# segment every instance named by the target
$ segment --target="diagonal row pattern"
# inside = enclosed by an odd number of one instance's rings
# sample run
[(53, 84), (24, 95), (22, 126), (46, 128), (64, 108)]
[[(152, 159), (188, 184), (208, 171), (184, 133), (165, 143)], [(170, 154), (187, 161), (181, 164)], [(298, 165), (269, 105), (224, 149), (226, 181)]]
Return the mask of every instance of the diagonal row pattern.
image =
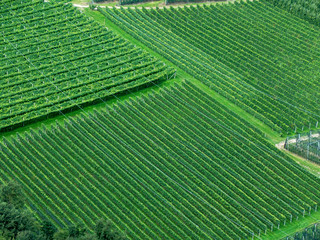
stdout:
[(45, 2), (39, 0), (27, 1), (16, 0), (7, 2), (0, 10), (0, 66), (0, 131), (5, 131), (60, 113), (77, 109), (77, 105), (84, 106), (96, 103), (113, 95), (133, 89), (146, 87), (151, 82), (165, 80), (172, 75), (173, 71), (150, 55), (94, 22), (90, 20), (69, 4)]
[(58, 125), (52, 128), (29, 133), (12, 141), (4, 140), (1, 144), (0, 161), (0, 178), (6, 180), (14, 178), (23, 185), (29, 198), (41, 213), (62, 226), (79, 219), (91, 229), (95, 221), (103, 216), (111, 219), (122, 230), (126, 231), (130, 239), (244, 239), (253, 234), (258, 234), (287, 223), (315, 209), (319, 201), (320, 192), (317, 186), (320, 180), (307, 172), (263, 139), (262, 134), (253, 127), (225, 108), (208, 95), (189, 82), (184, 82), (155, 93), (114, 105), (105, 111), (67, 121), (64, 126)]
[(247, 1), (247, 2), (217, 5), (178, 8), (148, 9), (100, 9), (101, 13), (129, 33), (174, 63), (181, 68), (206, 84), (220, 94), (232, 101), (276, 130), (286, 132), (295, 131), (318, 126), (318, 122), (320, 114), (318, 106), (320, 97), (319, 92), (320, 88), (318, 82), (320, 74), (319, 69), (320, 37), (318, 28), (263, 1)]

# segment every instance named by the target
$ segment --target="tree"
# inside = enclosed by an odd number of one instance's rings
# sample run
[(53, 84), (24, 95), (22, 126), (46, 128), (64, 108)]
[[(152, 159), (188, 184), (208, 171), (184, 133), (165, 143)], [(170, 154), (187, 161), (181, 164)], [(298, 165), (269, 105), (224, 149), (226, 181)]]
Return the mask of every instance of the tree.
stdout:
[(0, 200), (1, 202), (5, 202), (11, 204), (15, 207), (18, 208), (22, 208), (24, 205), (24, 201), (25, 201), (23, 193), (20, 185), (17, 183), (13, 181), (10, 181), (10, 182), (1, 186), (0, 191)]
[(0, 205), (0, 228), (3, 236), (4, 235), (8, 235), (8, 226), (9, 226), (11, 222), (14, 217), (15, 213), (13, 206), (8, 204), (9, 203), (1, 202)]
[(19, 232), (26, 231), (36, 231), (36, 221), (32, 214), (28, 211), (26, 210), (20, 211), (16, 209), (15, 208), (12, 212), (11, 219), (10, 223), (7, 226), (7, 231), (14, 237), (12, 238), (16, 238)]
[(46, 238), (42, 235), (32, 231), (21, 231), (23, 232), (19, 232), (16, 238), (16, 240), (45, 240)]
[(0, 203), (0, 225), (2, 233), (5, 237), (10, 238), (16, 238), (19, 232), (24, 231), (36, 231), (37, 227), (36, 225), (36, 221), (32, 214), (29, 211), (25, 210), (17, 209), (11, 204), (6, 203), (8, 202), (4, 202)]
[(81, 236), (84, 236), (87, 231), (87, 230), (83, 225), (79, 224), (75, 225), (73, 225), (69, 226), (68, 231), (68, 236), (71, 238), (77, 238)]
[(53, 235), (54, 240), (66, 240), (68, 238), (69, 234), (67, 230), (63, 229), (61, 230), (60, 230), (56, 232), (55, 231), (54, 237)]
[(98, 239), (99, 240), (127, 240), (127, 237), (122, 233), (117, 230), (110, 220), (100, 219), (96, 224), (95, 228), (95, 232)]
[(23, 193), (19, 185), (15, 182), (10, 182), (0, 187), (0, 231), (6, 239), (25, 240), (127, 240), (127, 237), (122, 233), (118, 231), (111, 221), (102, 219), (97, 222), (94, 233), (90, 233), (83, 225), (79, 224), (69, 226), (68, 229), (62, 229), (58, 231), (56, 227), (50, 221), (43, 221), (41, 226), (36, 220), (31, 212), (24, 208), (24, 198)]
[(78, 238), (78, 240), (97, 240), (97, 238), (95, 234), (87, 234), (89, 233), (85, 234), (85, 235)]
[(47, 221), (44, 221), (42, 222), (41, 231), (45, 237), (46, 240), (51, 240), (55, 239), (53, 237), (55, 233), (56, 231), (57, 233), (57, 229), (51, 222)]

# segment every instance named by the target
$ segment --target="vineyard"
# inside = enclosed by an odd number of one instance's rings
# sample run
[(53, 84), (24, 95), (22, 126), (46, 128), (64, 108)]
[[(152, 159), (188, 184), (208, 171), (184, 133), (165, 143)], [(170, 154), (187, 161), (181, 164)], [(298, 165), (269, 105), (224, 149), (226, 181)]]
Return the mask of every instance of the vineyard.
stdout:
[(292, 160), (265, 141), (258, 130), (225, 108), (211, 97), (190, 83), (186, 82), (170, 88), (165, 88), (156, 93), (118, 104), (103, 111), (66, 121), (64, 126), (57, 125), (51, 129), (46, 128), (19, 136), (11, 142), (4, 140), (0, 145), (2, 150), (1, 155), (0, 179), (16, 178), (28, 191), (28, 197), (40, 212), (60, 225), (66, 225), (76, 219), (81, 219), (87, 226), (92, 227), (93, 222), (100, 217), (106, 215), (121, 229), (126, 231), (130, 239), (242, 239), (270, 231), (286, 224), (314, 211), (319, 203), (320, 189), (313, 187), (319, 185), (319, 179), (297, 165)]
[[(320, 49), (319, 0), (259, 0), (249, 1), (237, 0), (232, 3), (209, 3), (179, 7), (162, 7), (164, 3), (144, 3), (148, 8), (110, 7), (112, 3), (88, 3), (81, 0), (73, 6), (69, 0), (1, 0), (0, 9), (0, 239), (65, 240), (192, 240), (272, 240), (298, 238), (313, 239), (318, 237), (320, 228), (315, 223), (319, 221), (320, 185), (320, 133), (318, 123), (320, 116)], [(198, 2), (202, 0), (165, 0), (166, 4)], [(119, 5), (140, 3), (145, 0), (120, 0)], [(19, 195), (23, 203), (14, 200)]]
[(70, 111), (105, 100), (116, 94), (124, 93), (129, 90), (139, 89), (149, 86), (153, 82), (157, 82), (171, 78), (174, 72), (149, 54), (135, 47), (127, 41), (104, 28), (94, 21), (90, 20), (69, 4), (55, 3), (49, 3), (43, 4), (43, 0), (34, 0), (32, 1), (2, 1), (0, 8), (0, 102), (0, 131), (6, 131), (59, 114)]
[(276, 131), (284, 133), (300, 131), (318, 127), (320, 112), (318, 105), (320, 99), (319, 94), (320, 87), (318, 83), (320, 75), (319, 67), (320, 43), (320, 29), (281, 9), (275, 7), (267, 1), (249, 1), (240, 3), (178, 8), (150, 9), (98, 9), (108, 19), (156, 52), (160, 54), (214, 90), (256, 117), (271, 127)]
[(280, 240), (315, 240), (320, 239), (320, 225), (318, 221), (316, 224), (311, 224), (313, 225), (309, 226), (302, 231), (300, 231), (296, 233), (291, 236), (288, 236)]
[(310, 132), (303, 134), (299, 134), (295, 136), (287, 137), (284, 147), (289, 151), (294, 153), (306, 159), (316, 163), (320, 165), (320, 132), (310, 131)]
[(119, 0), (119, 5), (127, 5), (132, 4), (143, 3), (148, 2), (151, 0)]

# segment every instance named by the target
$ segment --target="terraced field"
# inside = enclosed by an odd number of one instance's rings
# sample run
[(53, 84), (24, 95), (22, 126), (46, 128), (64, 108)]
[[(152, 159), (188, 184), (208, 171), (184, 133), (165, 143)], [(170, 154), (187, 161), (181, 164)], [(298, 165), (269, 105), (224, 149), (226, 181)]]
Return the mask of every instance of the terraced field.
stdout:
[(163, 63), (158, 61), (149, 54), (135, 47), (127, 41), (104, 28), (95, 22), (87, 19), (84, 15), (69, 4), (55, 3), (43, 3), (43, 0), (34, 0), (30, 1), (2, 1), (0, 7), (0, 131), (8, 131), (26, 124), (69, 111), (76, 110), (82, 107), (99, 102), (106, 99), (115, 94), (124, 93), (129, 89), (133, 90), (146, 87), (152, 82), (158, 82), (172, 77), (174, 70), (170, 69)]
[(28, 198), (40, 212), (60, 225), (66, 225), (79, 219), (91, 229), (96, 220), (103, 216), (107, 216), (132, 239), (242, 239), (265, 232), (301, 217), (304, 213), (313, 212), (320, 200), (319, 179), (297, 165), (289, 158), (263, 139), (262, 133), (230, 111), (189, 82), (186, 82), (137, 99), (124, 102), (91, 115), (84, 115), (76, 119), (66, 121), (65, 126), (58, 125), (50, 129), (46, 128), (19, 136), (11, 142), (6, 140), (1, 143), (0, 159), (2, 163), (0, 167), (0, 178), (6, 180), (10, 178), (17, 179), (27, 191)]
[(320, 61), (320, 33), (319, 28), (281, 9), (274, 7), (266, 1), (249, 1), (240, 3), (194, 7), (155, 9), (100, 9), (101, 13), (124, 30), (190, 74), (253, 115), (277, 131), (284, 133), (318, 127), (320, 112), (318, 106), (320, 99), (319, 95)]

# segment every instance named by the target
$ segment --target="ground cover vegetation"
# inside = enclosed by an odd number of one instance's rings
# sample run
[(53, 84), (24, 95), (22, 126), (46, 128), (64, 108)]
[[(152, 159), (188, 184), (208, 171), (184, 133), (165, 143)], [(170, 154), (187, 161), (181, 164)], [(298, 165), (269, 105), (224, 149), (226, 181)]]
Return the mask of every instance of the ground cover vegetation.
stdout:
[(0, 131), (6, 131), (59, 114), (77, 109), (106, 99), (115, 94), (125, 93), (129, 89), (133, 90), (147, 87), (152, 82), (157, 82), (168, 79), (175, 72), (142, 50), (135, 47), (127, 41), (104, 28), (84, 15), (70, 4), (45, 2), (41, 0), (26, 1), (22, 0), (9, 1), (3, 0), (0, 6), (0, 51), (1, 55), (0, 62)]
[(319, 66), (319, 52), (320, 32), (318, 28), (265, 1), (250, 1), (238, 3), (205, 6), (163, 9), (99, 9), (108, 19), (145, 44), (187, 72), (262, 121), (276, 131), (285, 133), (317, 127), (320, 114), (317, 105), (319, 101), (319, 90), (318, 80), (320, 75)]
[(103, 111), (67, 120), (65, 124), (30, 132), (11, 141), (4, 139), (0, 144), (1, 149), (0, 156), (0, 178), (6, 180), (13, 178), (23, 186), (27, 197), (41, 217), (46, 217), (59, 226), (65, 226), (77, 220), (86, 227), (93, 229), (97, 219), (107, 216), (121, 231), (125, 231), (129, 239), (244, 239), (271, 231), (315, 211), (319, 202), (320, 192), (317, 187), (319, 180), (265, 140), (261, 132), (217, 102), (211, 97), (189, 82), (184, 82), (171, 87), (165, 88), (156, 93), (120, 103)]

